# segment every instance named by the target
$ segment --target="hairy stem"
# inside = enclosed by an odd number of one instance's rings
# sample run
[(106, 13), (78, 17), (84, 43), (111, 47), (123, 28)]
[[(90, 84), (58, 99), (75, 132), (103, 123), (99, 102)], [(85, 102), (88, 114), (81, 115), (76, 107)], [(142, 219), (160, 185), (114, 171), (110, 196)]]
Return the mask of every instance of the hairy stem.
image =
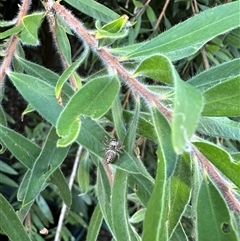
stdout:
[(160, 103), (157, 95), (151, 92), (142, 84), (135, 78), (131, 77), (131, 74), (121, 65), (116, 57), (109, 52), (107, 48), (98, 48), (98, 43), (94, 36), (90, 34), (80, 21), (77, 19), (63, 6), (58, 3), (54, 3), (49, 7), (54, 12), (60, 15), (74, 32), (82, 39), (84, 43), (90, 47), (103, 61), (107, 67), (108, 67), (118, 74), (122, 80), (128, 85), (132, 92), (136, 95), (140, 95), (150, 105), (156, 106), (163, 115), (170, 121), (171, 117), (171, 112), (168, 110)]
[[(2, 87), (4, 78), (5, 78), (6, 72), (10, 67), (12, 58), (16, 50), (19, 39), (17, 35), (18, 34), (13, 34), (8, 43), (8, 46), (5, 52), (5, 56), (0, 67), (0, 88)], [(19, 13), (17, 17), (17, 19), (16, 26), (20, 26), (22, 23), (22, 18), (26, 15), (28, 10), (31, 3), (31, 0), (23, 0), (21, 7), (19, 4)]]

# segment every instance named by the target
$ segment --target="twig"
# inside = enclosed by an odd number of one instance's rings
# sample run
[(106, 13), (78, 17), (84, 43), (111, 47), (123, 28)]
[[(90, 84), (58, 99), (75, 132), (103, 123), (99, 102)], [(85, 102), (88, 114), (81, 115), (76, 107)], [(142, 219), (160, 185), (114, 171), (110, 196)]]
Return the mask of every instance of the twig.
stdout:
[[(15, 35), (12, 35), (9, 41), (8, 46), (5, 52), (5, 58), (3, 59), (2, 64), (0, 67), (0, 88), (2, 87), (4, 78), (5, 78), (6, 72), (8, 69), (10, 67), (12, 58), (17, 48), (17, 46), (19, 39), (17, 34), (13, 34)], [(19, 13), (17, 17), (16, 26), (20, 26), (22, 23), (22, 18), (26, 15), (28, 10), (31, 3), (31, 0), (23, 0), (21, 7), (19, 4)]]
[(153, 33), (156, 32), (157, 28), (158, 28), (163, 17), (165, 13), (167, 8), (170, 1), (171, 0), (166, 0), (166, 1), (162, 10), (162, 11), (159, 16), (155, 25), (153, 29)]
[[(79, 146), (75, 159), (72, 170), (69, 182), (69, 189), (71, 190), (74, 183), (74, 180), (76, 175), (79, 162), (83, 147), (81, 146)], [(54, 241), (60, 241), (60, 236), (64, 220), (67, 208), (66, 204), (64, 202), (63, 204), (59, 218), (58, 224)]]
[[(206, 51), (204, 45), (201, 49), (201, 53), (203, 60), (204, 66), (206, 70), (210, 68), (209, 62), (207, 56)], [(191, 1), (191, 7), (194, 15), (198, 14), (199, 13), (198, 4), (197, 6), (197, 2), (198, 1), (195, 0)]]
[(139, 16), (140, 15), (144, 12), (151, 1), (152, 0), (147, 0), (144, 5), (137, 13), (132, 20), (134, 22)]

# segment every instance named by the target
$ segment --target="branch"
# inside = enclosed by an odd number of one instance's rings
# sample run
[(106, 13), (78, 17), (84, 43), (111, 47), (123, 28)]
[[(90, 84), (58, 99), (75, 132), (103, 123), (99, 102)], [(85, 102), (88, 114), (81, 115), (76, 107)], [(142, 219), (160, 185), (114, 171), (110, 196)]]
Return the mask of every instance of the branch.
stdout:
[[(14, 34), (10, 39), (8, 45), (8, 46), (5, 52), (5, 57), (0, 68), (0, 88), (2, 87), (4, 78), (5, 78), (6, 72), (9, 68), (10, 67), (12, 58), (16, 50), (19, 39), (17, 34)], [(20, 10), (18, 15), (17, 18), (16, 26), (20, 26), (22, 23), (22, 18), (26, 15), (28, 10), (31, 3), (31, 0), (23, 0), (21, 7), (19, 4), (19, 10)]]
[(49, 1), (46, 9), (51, 9), (55, 13), (59, 14), (63, 19), (69, 26), (83, 41), (87, 45), (100, 57), (107, 67), (114, 70), (120, 77), (130, 88), (134, 94), (139, 95), (150, 105), (156, 106), (163, 115), (170, 121), (171, 117), (171, 112), (167, 109), (160, 103), (157, 95), (151, 92), (142, 84), (135, 78), (131, 77), (131, 74), (121, 65), (116, 57), (109, 52), (107, 48), (98, 48), (98, 43), (94, 36), (91, 35), (79, 20), (74, 17), (65, 7), (56, 2)]
[(197, 157), (200, 162), (202, 167), (206, 170), (209, 176), (215, 184), (220, 192), (221, 192), (228, 205), (231, 210), (239, 214), (240, 216), (240, 203), (236, 197), (232, 193), (230, 185), (222, 178), (218, 172), (210, 162), (197, 148), (193, 146), (193, 151)]

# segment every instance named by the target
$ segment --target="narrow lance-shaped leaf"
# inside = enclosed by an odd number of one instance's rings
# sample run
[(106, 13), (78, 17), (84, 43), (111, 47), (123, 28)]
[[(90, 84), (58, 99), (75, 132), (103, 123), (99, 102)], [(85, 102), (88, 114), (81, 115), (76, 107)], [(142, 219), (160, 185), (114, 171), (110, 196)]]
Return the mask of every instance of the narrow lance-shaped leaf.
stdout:
[(75, 8), (89, 16), (93, 17), (95, 19), (105, 23), (112, 21), (117, 18), (120, 16), (115, 12), (103, 5), (93, 0), (87, 0), (89, 1), (83, 0), (77, 0), (79, 1), (73, 0), (65, 0), (65, 2), (66, 2)]
[(71, 48), (69, 40), (67, 36), (65, 26), (64, 27), (62, 21), (58, 16), (56, 19), (56, 39), (58, 47), (61, 52), (62, 55), (65, 59), (66, 63), (70, 65), (72, 60), (71, 59)]
[(125, 240), (138, 241), (139, 239), (138, 234), (134, 233), (132, 228), (130, 224), (129, 223), (129, 219), (127, 209), (127, 184), (128, 174), (125, 172), (119, 169), (117, 169), (115, 175), (111, 198), (111, 206), (113, 227), (115, 232), (116, 238), (118, 240), (120, 240), (124, 238)]
[(90, 221), (87, 234), (86, 241), (97, 241), (98, 236), (100, 228), (102, 223), (103, 217), (99, 204), (97, 204), (97, 206), (95, 208)]
[(185, 153), (184, 155), (178, 157), (176, 168), (175, 167), (174, 173), (171, 177), (170, 182), (170, 203), (169, 214), (168, 219), (169, 217), (169, 223), (168, 227), (169, 231), (169, 238), (173, 234), (175, 229), (180, 223), (181, 218), (188, 204), (191, 197), (191, 178), (189, 174), (190, 172), (191, 174), (189, 155), (188, 157)]
[(96, 184), (98, 199), (101, 211), (103, 215), (104, 219), (108, 226), (114, 238), (115, 236), (115, 235), (112, 223), (112, 217), (110, 208), (110, 203), (111, 189), (109, 181), (105, 171), (102, 164), (100, 163), (98, 168), (97, 175), (97, 186)]
[(220, 64), (200, 73), (196, 75), (192, 78), (187, 81), (190, 84), (202, 92), (203, 92), (212, 87), (218, 84), (227, 80), (231, 77), (231, 78), (239, 76), (239, 74), (240, 58), (237, 58), (230, 61)]
[(225, 117), (200, 117), (200, 119), (197, 127), (197, 131), (203, 134), (211, 136), (220, 137), (235, 140), (240, 140), (240, 123), (238, 122)]
[(89, 116), (95, 119), (99, 118), (108, 111), (112, 104), (119, 90), (120, 86), (118, 79), (114, 76), (102, 76), (104, 77), (99, 77), (92, 80), (84, 86), (77, 92), (73, 96), (68, 103), (60, 115), (56, 126), (57, 130), (57, 134), (62, 138), (58, 141), (57, 146), (63, 147), (68, 145), (75, 141), (80, 131), (81, 122), (79, 117), (80, 115)]
[(165, 118), (161, 114), (156, 107), (153, 107), (152, 110), (153, 121), (157, 134), (159, 146), (157, 151), (158, 161), (158, 165), (156, 179), (154, 188), (150, 199), (148, 203), (144, 221), (143, 226), (143, 236), (142, 241), (166, 241), (168, 237), (166, 223), (166, 214), (165, 212), (167, 203), (165, 202), (167, 195), (166, 188), (167, 190), (167, 162), (165, 153), (167, 150), (162, 145), (161, 134), (162, 133), (158, 131), (162, 121), (166, 122)]
[(57, 99), (59, 99), (63, 85), (67, 80), (74, 72), (84, 60), (88, 53), (88, 49), (86, 49), (78, 59), (65, 70), (58, 80), (58, 81), (55, 88), (55, 94)]
[(52, 129), (49, 134), (46, 141), (41, 153), (38, 158), (34, 164), (32, 171), (31, 169), (31, 174), (27, 188), (27, 189), (23, 202), (23, 206), (35, 199), (42, 190), (43, 187), (50, 176), (60, 165), (63, 161), (67, 154), (68, 150), (68, 148), (58, 148), (57, 149), (56, 144), (58, 137), (55, 131), (55, 129)]
[(194, 54), (196, 52), (207, 42), (217, 36), (240, 26), (239, 17), (240, 19), (239, 3), (238, 1), (220, 5), (211, 9), (209, 9), (196, 15), (164, 32), (155, 38), (147, 42), (135, 44), (120, 48), (115, 49), (111, 49), (112, 52), (124, 55), (123, 59), (140, 58), (148, 55), (152, 55), (156, 53), (162, 53), (168, 56), (172, 61), (181, 59)]
[(28, 235), (25, 230), (23, 225), (20, 221), (14, 210), (10, 204), (4, 197), (1, 193), (0, 196), (0, 206), (1, 204), (0, 213), (0, 227), (4, 232), (11, 240), (12, 241), (20, 241), (18, 240), (25, 241), (31, 241), (30, 237)]

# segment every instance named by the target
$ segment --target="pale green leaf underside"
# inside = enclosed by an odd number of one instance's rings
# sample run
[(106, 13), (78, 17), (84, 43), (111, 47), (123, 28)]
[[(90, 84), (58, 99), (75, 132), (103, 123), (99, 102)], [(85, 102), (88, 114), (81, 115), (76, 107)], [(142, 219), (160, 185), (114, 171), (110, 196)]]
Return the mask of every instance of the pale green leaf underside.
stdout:
[(234, 140), (240, 140), (240, 123), (229, 119), (230, 118), (222, 117), (200, 117), (200, 119), (196, 130), (203, 134), (211, 136), (218, 137), (226, 138)]
[(143, 60), (137, 68), (134, 73), (133, 76), (146, 76), (158, 81), (168, 84), (173, 84), (174, 78), (174, 68), (169, 60), (166, 56), (158, 54), (160, 55), (154, 55)]

